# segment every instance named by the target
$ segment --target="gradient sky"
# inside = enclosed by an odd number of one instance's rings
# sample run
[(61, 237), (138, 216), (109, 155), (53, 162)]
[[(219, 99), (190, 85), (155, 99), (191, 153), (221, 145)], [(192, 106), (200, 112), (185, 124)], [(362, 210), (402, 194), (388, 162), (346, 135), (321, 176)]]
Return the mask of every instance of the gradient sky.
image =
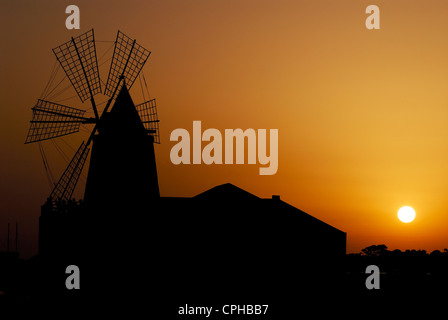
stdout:
[[(46, 85), (55, 60), (50, 49), (94, 27), (96, 40), (114, 40), (118, 28), (152, 52), (144, 71), (152, 98), (157, 97), (162, 144), (156, 146), (160, 189), (163, 196), (192, 196), (216, 185), (229, 182), (261, 197), (280, 195), (283, 200), (348, 233), (347, 252), (358, 252), (367, 245), (384, 243), (391, 249), (442, 249), (448, 246), (448, 2), (441, 0), (390, 1), (334, 0), (284, 1), (249, 0), (71, 1), (47, 1), (1, 0), (0, 5), (0, 129), (0, 250), (5, 249), (7, 222), (19, 222), (22, 257), (37, 253), (38, 219), (40, 208), (50, 191), (37, 145), (24, 145), (32, 107)], [(258, 176), (259, 165), (172, 165), (168, 154), (174, 143), (169, 141), (170, 132), (178, 127), (192, 130), (192, 120), (201, 120), (203, 128), (279, 129), (279, 170), (275, 176)], [(65, 28), (65, 6), (77, 4), (81, 12), (81, 30), (71, 32)], [(381, 8), (381, 31), (365, 29), (365, 7), (374, 3)], [(47, 143), (49, 159), (57, 179), (67, 162)], [(415, 221), (407, 225), (397, 220), (397, 210), (404, 205), (412, 206), (418, 212)], [(70, 158), (82, 137), (72, 137), (60, 142)], [(142, 102), (141, 90), (137, 82), (131, 92), (136, 103)], [(99, 55), (110, 46), (109, 42), (98, 43)], [(87, 109), (90, 105), (74, 100), (71, 106)]]

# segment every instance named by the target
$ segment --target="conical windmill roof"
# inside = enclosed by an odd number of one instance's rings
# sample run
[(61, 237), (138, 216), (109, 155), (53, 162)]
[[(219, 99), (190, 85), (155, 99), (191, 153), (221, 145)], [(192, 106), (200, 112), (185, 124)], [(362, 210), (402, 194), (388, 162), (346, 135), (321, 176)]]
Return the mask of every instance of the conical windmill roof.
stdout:
[(148, 208), (148, 201), (159, 196), (159, 191), (153, 142), (153, 136), (148, 135), (127, 88), (123, 85), (111, 110), (102, 115), (99, 132), (94, 138), (91, 158), (84, 199), (86, 203), (95, 207), (124, 207), (131, 204), (135, 207)]
[(123, 135), (138, 134), (145, 134), (145, 129), (132, 99), (126, 86), (123, 85), (110, 112), (106, 116), (105, 123), (104, 125), (107, 129), (107, 133)]

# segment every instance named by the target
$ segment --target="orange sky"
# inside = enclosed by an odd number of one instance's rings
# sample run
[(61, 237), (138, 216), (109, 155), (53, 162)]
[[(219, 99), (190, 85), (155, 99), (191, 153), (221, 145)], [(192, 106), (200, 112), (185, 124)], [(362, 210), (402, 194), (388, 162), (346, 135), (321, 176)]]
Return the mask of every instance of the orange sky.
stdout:
[[(358, 252), (367, 245), (384, 243), (391, 249), (442, 249), (448, 246), (448, 196), (448, 2), (441, 0), (390, 1), (334, 0), (284, 1), (249, 0), (71, 1), (0, 1), (0, 91), (0, 151), (0, 250), (5, 248), (7, 221), (20, 224), (22, 254), (28, 256), (37, 252), (37, 224), (40, 206), (50, 192), (37, 145), (23, 145), (31, 117), (31, 109), (47, 82), (55, 60), (50, 49), (94, 27), (97, 40), (114, 40), (118, 28), (152, 52), (144, 71), (152, 98), (157, 97), (162, 143), (156, 149), (161, 194), (165, 196), (192, 196), (218, 184), (230, 182), (264, 198), (279, 193), (283, 200), (346, 232), (348, 236), (347, 252)], [(203, 128), (279, 129), (279, 170), (275, 176), (258, 176), (259, 165), (172, 165), (169, 158), (170, 150), (174, 143), (169, 141), (171, 130), (185, 128), (192, 132), (192, 120), (201, 120)], [(81, 13), (81, 31), (68, 31), (65, 27), (65, 7), (70, 4), (79, 5)], [(365, 29), (365, 7), (375, 3), (381, 10), (381, 31)], [(396, 219), (396, 212), (403, 205), (413, 206), (418, 215), (413, 223), (403, 224)], [(50, 158), (57, 178), (66, 162), (56, 154), (48, 143)], [(137, 81), (131, 93), (136, 103), (143, 102)], [(88, 109), (90, 105), (74, 100), (71, 106)], [(111, 43), (98, 43), (99, 56)], [(67, 139), (76, 149), (79, 137)]]

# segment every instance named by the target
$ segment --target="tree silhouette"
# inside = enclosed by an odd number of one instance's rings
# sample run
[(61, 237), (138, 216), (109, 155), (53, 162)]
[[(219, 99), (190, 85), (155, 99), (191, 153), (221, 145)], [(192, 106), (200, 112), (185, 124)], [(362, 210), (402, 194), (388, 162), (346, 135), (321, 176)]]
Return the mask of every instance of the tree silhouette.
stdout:
[(431, 252), (430, 255), (432, 257), (438, 257), (442, 256), (442, 252), (439, 250), (435, 250)]
[(387, 246), (383, 244), (379, 245), (372, 245), (363, 249), (362, 248), (362, 252), (365, 256), (372, 257), (377, 257), (386, 255), (386, 254), (390, 252), (387, 250)]

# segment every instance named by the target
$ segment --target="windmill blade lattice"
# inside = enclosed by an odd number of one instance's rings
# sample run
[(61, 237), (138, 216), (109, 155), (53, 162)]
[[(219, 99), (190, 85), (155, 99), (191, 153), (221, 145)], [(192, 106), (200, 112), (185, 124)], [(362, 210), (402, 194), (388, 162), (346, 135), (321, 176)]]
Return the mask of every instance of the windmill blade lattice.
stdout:
[(123, 83), (120, 84), (121, 77), (124, 76), (124, 81), (129, 89), (131, 88), (134, 82), (147, 60), (151, 52), (138, 44), (133, 40), (118, 30), (113, 56), (104, 94), (114, 99), (115, 92), (119, 92)]
[(156, 104), (156, 99), (152, 99), (136, 106), (137, 111), (144, 126), (148, 133), (154, 137), (154, 142), (160, 144), (159, 127), (159, 123)]
[(33, 115), (25, 144), (54, 138), (78, 132), (81, 124), (91, 122), (93, 119), (83, 117), (86, 111), (47, 101), (39, 99), (36, 104), (32, 109)]
[(96, 52), (93, 29), (53, 49), (55, 55), (73, 86), (82, 102), (83, 102), (91, 98), (96, 94), (101, 92), (101, 87)]
[(87, 158), (88, 154), (90, 150), (84, 142), (82, 142), (81, 146), (80, 146), (59, 180), (55, 186), (50, 196), (53, 201), (66, 201), (70, 200), (73, 193), (82, 170)]
[[(100, 116), (93, 96), (102, 92), (93, 28), (52, 50), (58, 61), (82, 102), (90, 99), (95, 118), (85, 117), (86, 110), (74, 108), (40, 99), (32, 109), (33, 113), (31, 124), (25, 143), (30, 143), (54, 138), (78, 132), (81, 124), (91, 123), (95, 124), (87, 141), (82, 143), (52, 191), (50, 196), (55, 206), (57, 201), (69, 201), (75, 189), (90, 151), (89, 146), (101, 126), (102, 121), (108, 117), (101, 117), (108, 112), (109, 107), (124, 85), (130, 89), (144, 66), (151, 52), (141, 46), (134, 40), (118, 31), (107, 82), (104, 92), (109, 98)], [(156, 143), (160, 143), (159, 130), (159, 122), (157, 114), (155, 98), (141, 104), (136, 107), (147, 133), (153, 136)]]

